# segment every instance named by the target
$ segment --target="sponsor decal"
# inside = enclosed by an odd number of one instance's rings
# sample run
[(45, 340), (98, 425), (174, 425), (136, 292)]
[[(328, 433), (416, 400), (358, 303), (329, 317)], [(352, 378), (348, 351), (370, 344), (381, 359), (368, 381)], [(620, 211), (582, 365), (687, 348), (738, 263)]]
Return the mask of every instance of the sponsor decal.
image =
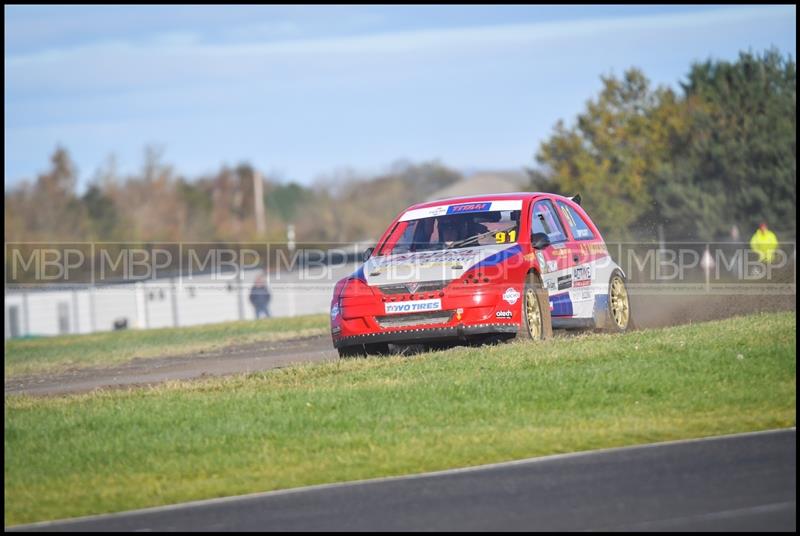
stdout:
[(481, 256), (481, 251), (471, 249), (450, 250), (446, 250), (431, 252), (398, 254), (385, 258), (375, 259), (372, 271), (387, 267), (408, 264), (412, 264), (422, 266), (445, 265), (450, 265), (473, 262)]
[(575, 302), (581, 301), (592, 300), (592, 291), (586, 288), (574, 288), (568, 292), (570, 292), (570, 299)]
[(591, 265), (582, 265), (575, 267), (573, 277), (576, 281), (591, 280), (592, 278), (592, 269)]
[(589, 244), (584, 243), (580, 244), (580, 254), (587, 256), (592, 255), (601, 256), (609, 254), (605, 245), (606, 244), (598, 243), (591, 243)]
[(490, 207), (491, 203), (487, 202), (480, 203), (470, 203), (466, 204), (454, 205), (448, 207), (447, 214), (461, 213), (480, 212), (488, 211)]
[(570, 227), (575, 228), (575, 223), (572, 217), (572, 213), (568, 210), (566, 206), (562, 205), (559, 202), (559, 206), (561, 210), (562, 214), (568, 221)]
[(497, 201), (493, 201), (469, 203), (462, 203), (455, 205), (443, 205), (410, 210), (406, 212), (400, 217), (399, 221), (406, 221), (440, 216), (448, 214), (454, 214), (474, 212), (495, 211), (508, 211), (521, 210), (522, 204), (522, 200), (501, 200)]
[(557, 290), (557, 287), (556, 278), (552, 277), (548, 277), (550, 278), (545, 278), (543, 283), (545, 288), (549, 292), (553, 292)]
[(419, 283), (415, 282), (411, 282), (404, 285), (410, 294), (414, 294), (418, 289), (419, 287)]
[(501, 319), (509, 319), (513, 317), (513, 312), (511, 311), (505, 310), (507, 311), (497, 311), (495, 314), (496, 318)]
[(546, 263), (545, 258), (542, 252), (537, 250), (536, 255), (539, 266), (540, 266), (543, 272), (548, 271), (549, 271), (549, 267)]
[(521, 295), (518, 291), (513, 288), (508, 288), (505, 292), (502, 297), (504, 301), (505, 301), (511, 305), (513, 305), (517, 302)]
[(522, 246), (517, 244), (512, 246), (504, 246), (491, 245), (455, 250), (449, 250), (405, 253), (384, 257), (376, 257), (369, 260), (366, 264), (365, 273), (372, 274), (376, 272), (380, 272), (379, 276), (373, 276), (369, 278), (369, 284), (384, 284), (390, 282), (403, 283), (433, 280), (449, 280), (460, 275), (455, 270), (480, 269), (497, 265), (507, 262), (522, 255)]
[(406, 221), (410, 220), (441, 216), (447, 213), (448, 205), (443, 205), (441, 206), (431, 207), (420, 209), (409, 210), (401, 217), (399, 221)]
[(575, 267), (573, 274), (573, 287), (582, 287), (587, 286), (591, 284), (592, 276), (592, 266), (587, 264), (588, 265), (582, 265)]
[(567, 275), (559, 277), (557, 281), (557, 287), (558, 291), (570, 288), (572, 285), (572, 278), (571, 274), (567, 274)]
[(420, 300), (395, 303), (385, 303), (385, 313), (390, 314), (409, 313), (441, 310), (441, 299), (436, 299)]
[(340, 309), (338, 304), (339, 303), (335, 304), (331, 307), (330, 315), (332, 319), (333, 319), (339, 315), (340, 311)]
[(557, 271), (558, 269), (558, 265), (557, 261), (553, 260), (554, 261), (547, 261), (547, 267), (548, 271)]

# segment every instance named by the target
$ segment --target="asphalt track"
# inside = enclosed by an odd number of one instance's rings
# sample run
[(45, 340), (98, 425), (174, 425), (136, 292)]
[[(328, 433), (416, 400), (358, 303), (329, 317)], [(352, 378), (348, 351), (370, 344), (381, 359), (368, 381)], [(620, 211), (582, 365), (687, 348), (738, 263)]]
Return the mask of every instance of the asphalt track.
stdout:
[(562, 455), (430, 474), (297, 489), (191, 503), (68, 521), (30, 525), (13, 530), (124, 531), (170, 530), (191, 531), (431, 531), (570, 531), (585, 530), (664, 531), (796, 531), (796, 429), (781, 430)]

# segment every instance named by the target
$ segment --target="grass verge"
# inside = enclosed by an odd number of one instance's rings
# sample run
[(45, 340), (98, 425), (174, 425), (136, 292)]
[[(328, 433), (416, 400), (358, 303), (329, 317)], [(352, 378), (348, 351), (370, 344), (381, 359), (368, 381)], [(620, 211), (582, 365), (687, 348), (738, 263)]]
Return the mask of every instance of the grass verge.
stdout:
[(67, 369), (120, 364), (135, 358), (166, 357), (216, 349), (235, 344), (278, 341), (304, 336), (318, 335), (329, 333), (329, 319), (327, 315), (307, 316), (231, 322), (190, 327), (119, 331), (82, 335), (72, 335), (33, 339), (6, 341), (4, 352), (4, 371), (6, 378), (26, 374), (59, 372)]
[(488, 348), (463, 348), (411, 357), (372, 358), (301, 366), (249, 375), (195, 382), (175, 382), (152, 388), (47, 398), (8, 396), (5, 401), (5, 521), (8, 525), (329, 482), (422, 472), (565, 452), (791, 426), (796, 424), (796, 314), (778, 313), (619, 335), (589, 335), (533, 345), (511, 344)]

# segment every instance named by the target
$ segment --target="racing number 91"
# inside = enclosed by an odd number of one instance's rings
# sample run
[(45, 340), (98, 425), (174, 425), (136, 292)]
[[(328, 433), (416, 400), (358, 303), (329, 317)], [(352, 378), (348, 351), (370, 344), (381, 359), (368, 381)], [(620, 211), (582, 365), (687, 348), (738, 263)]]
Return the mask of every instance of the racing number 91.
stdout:
[(502, 244), (508, 242), (515, 242), (517, 233), (516, 230), (512, 230), (508, 232), (499, 232), (495, 234), (495, 239), (497, 244)]

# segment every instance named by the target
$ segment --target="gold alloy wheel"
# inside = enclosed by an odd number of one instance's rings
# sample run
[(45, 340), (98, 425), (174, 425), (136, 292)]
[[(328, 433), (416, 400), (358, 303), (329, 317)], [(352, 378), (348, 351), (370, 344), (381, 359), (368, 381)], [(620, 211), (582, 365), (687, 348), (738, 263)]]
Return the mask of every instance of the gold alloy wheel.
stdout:
[(624, 284), (622, 280), (618, 275), (612, 279), (610, 296), (611, 300), (611, 309), (613, 318), (615, 323), (619, 329), (625, 329), (628, 325), (630, 313), (628, 295)]
[(532, 339), (537, 340), (541, 339), (541, 312), (539, 308), (539, 302), (533, 289), (530, 288), (526, 290), (526, 314), (529, 332)]

